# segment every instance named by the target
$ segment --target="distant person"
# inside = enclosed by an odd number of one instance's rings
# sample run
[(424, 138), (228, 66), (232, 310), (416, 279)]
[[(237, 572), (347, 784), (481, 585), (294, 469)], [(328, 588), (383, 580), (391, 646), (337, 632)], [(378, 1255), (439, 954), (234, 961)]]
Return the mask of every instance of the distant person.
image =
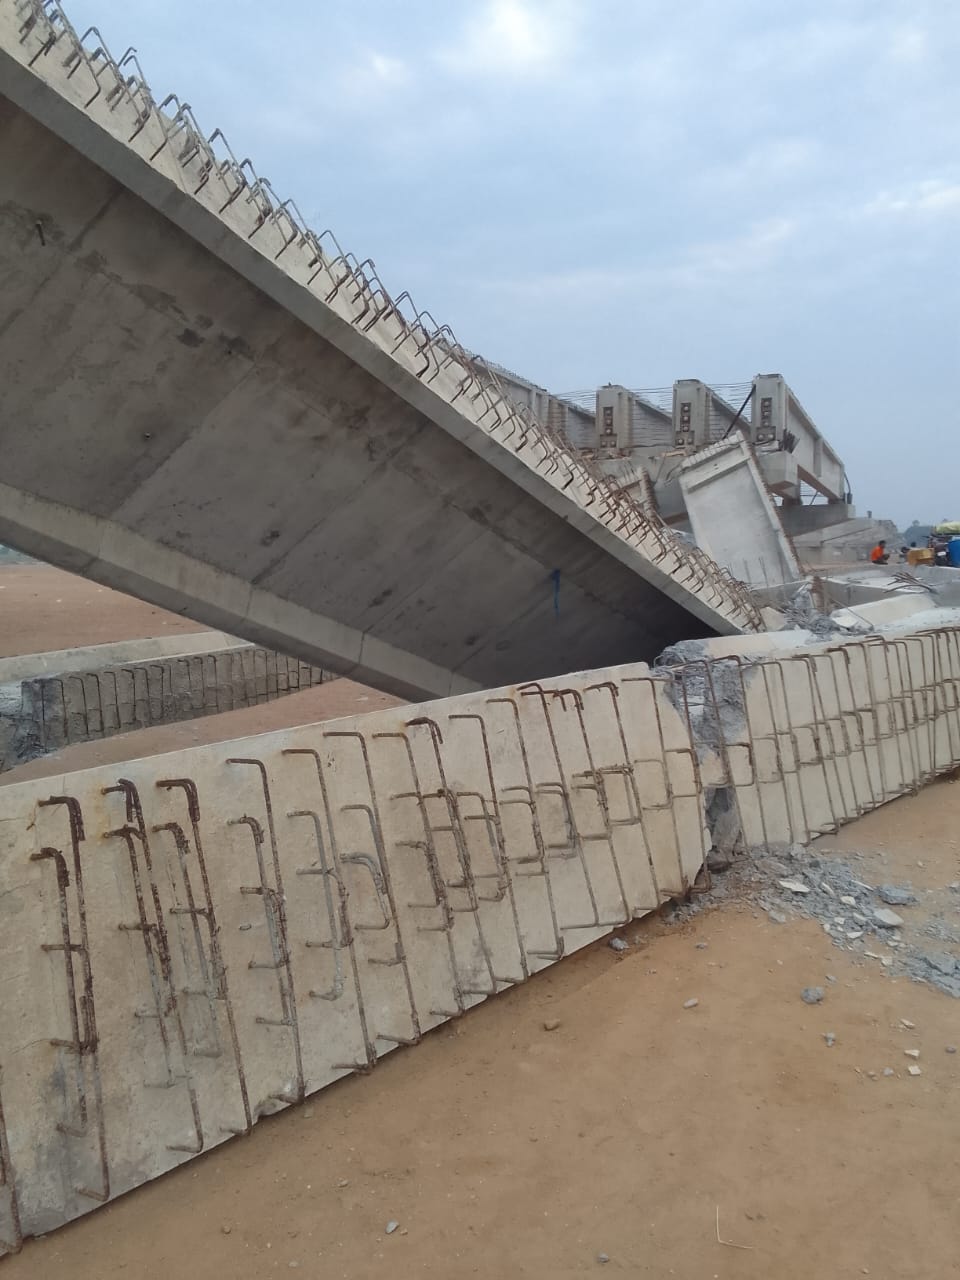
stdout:
[(900, 558), (902, 563), (908, 563), (909, 548), (905, 545), (900, 548)]
[(886, 565), (889, 560), (889, 554), (886, 550), (886, 541), (881, 539), (871, 552), (870, 557), (871, 562), (876, 565)]

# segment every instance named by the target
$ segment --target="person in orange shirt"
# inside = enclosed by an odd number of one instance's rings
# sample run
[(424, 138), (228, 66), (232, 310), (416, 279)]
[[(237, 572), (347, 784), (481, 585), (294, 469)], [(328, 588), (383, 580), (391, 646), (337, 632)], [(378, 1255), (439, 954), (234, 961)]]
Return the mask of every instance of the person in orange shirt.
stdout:
[(878, 565), (886, 565), (889, 560), (889, 554), (886, 550), (886, 542), (881, 539), (871, 552), (870, 558), (872, 563)]

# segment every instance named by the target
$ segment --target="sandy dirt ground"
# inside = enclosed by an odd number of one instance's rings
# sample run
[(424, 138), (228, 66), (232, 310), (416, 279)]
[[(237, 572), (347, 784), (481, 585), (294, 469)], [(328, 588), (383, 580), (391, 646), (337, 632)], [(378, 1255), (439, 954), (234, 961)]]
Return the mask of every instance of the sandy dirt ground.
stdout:
[[(0, 657), (159, 635), (207, 630), (201, 625), (47, 566), (16, 565), (0, 567)], [(76, 745), (0, 774), (0, 785), (136, 758), (278, 729), (359, 714), (399, 704), (399, 699), (345, 679), (339, 679), (262, 705)]]
[[(688, 920), (654, 918), (620, 931), (630, 946), (620, 955), (601, 942), (386, 1059), (369, 1075), (340, 1083), (178, 1170), (42, 1240), (2, 1264), (3, 1280), (254, 1279), (291, 1274), (322, 1280), (389, 1280), (410, 1276), (556, 1279), (592, 1274), (729, 1280), (939, 1279), (960, 1274), (960, 1055), (945, 1052), (960, 1041), (960, 1002), (834, 946), (815, 920), (772, 921), (753, 901), (729, 896)], [(816, 844), (821, 857), (859, 855), (866, 878), (940, 888), (960, 877), (960, 783), (943, 782), (886, 807)], [(0, 612), (0, 653), (153, 634), (168, 616), (48, 569), (0, 570), (0, 586), (12, 589), (11, 573), (26, 573)], [(99, 763), (226, 736), (376, 707), (382, 695), (339, 681), (267, 706), (69, 749), (53, 768)], [(807, 986), (824, 986), (824, 1003), (808, 1007), (799, 994)], [(919, 1048), (921, 1076), (909, 1076), (907, 1049)]]
[[(620, 955), (601, 942), (381, 1062), (370, 1076), (347, 1080), (177, 1171), (25, 1249), (4, 1265), (4, 1280), (36, 1280), (67, 1272), (73, 1280), (183, 1276), (255, 1280), (272, 1275), (383, 1280), (400, 1276), (552, 1278), (595, 1274), (728, 1280), (942, 1279), (960, 1272), (960, 1056), (945, 1051), (960, 1040), (960, 1002), (835, 948), (815, 921), (772, 922), (749, 902), (728, 902), (679, 924), (655, 918), (621, 931), (630, 948)], [(944, 884), (958, 875), (954, 842), (960, 821), (960, 784), (940, 783), (864, 819), (819, 846), (859, 851), (871, 877)], [(827, 987), (824, 1003), (808, 1007), (799, 995), (810, 984)], [(918, 1078), (908, 1074), (907, 1048), (920, 1049)]]
[(106, 643), (115, 641), (207, 630), (203, 625), (46, 565), (2, 565), (0, 569), (0, 657)]

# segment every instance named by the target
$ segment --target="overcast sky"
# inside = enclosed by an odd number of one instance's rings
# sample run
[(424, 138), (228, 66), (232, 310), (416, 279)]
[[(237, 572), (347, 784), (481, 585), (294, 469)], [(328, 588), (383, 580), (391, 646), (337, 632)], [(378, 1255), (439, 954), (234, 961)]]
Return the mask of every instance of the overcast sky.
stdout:
[(472, 348), (557, 392), (613, 382), (640, 389), (691, 376), (725, 383), (781, 371), (847, 464), (857, 506), (898, 520), (960, 518), (960, 254), (960, 4), (953, 0), (340, 0), (67, 0), (76, 26), (96, 24), (115, 53), (134, 45), (158, 98), (173, 90), (190, 102), (206, 131), (222, 126), (235, 151), (361, 258), (371, 256), (392, 291), (407, 290)]

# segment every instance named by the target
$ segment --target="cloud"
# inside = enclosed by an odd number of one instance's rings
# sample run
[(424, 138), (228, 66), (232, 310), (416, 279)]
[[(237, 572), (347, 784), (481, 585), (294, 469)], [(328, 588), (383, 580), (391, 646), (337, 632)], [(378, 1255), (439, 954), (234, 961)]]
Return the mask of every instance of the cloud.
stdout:
[(578, 7), (568, 0), (486, 0), (479, 12), (465, 23), (455, 42), (439, 51), (438, 60), (450, 70), (473, 76), (540, 76), (555, 68), (571, 50)]
[(931, 218), (960, 216), (960, 181), (950, 181), (942, 179), (927, 179), (897, 190), (882, 192), (864, 206), (863, 213), (869, 217), (893, 217), (898, 216)]
[(774, 267), (798, 232), (800, 225), (796, 219), (777, 217), (750, 224), (741, 232), (726, 239), (692, 244), (681, 249), (672, 260), (638, 263), (631, 267), (582, 266), (504, 278), (485, 277), (476, 281), (478, 289), (521, 298), (548, 298), (574, 300), (590, 296), (617, 297), (657, 296), (657, 290), (707, 290), (734, 277), (741, 280), (768, 272)]
[(914, 65), (921, 63), (926, 60), (929, 47), (929, 37), (925, 30), (914, 25), (896, 26), (891, 32), (889, 43), (889, 55), (894, 61)]

